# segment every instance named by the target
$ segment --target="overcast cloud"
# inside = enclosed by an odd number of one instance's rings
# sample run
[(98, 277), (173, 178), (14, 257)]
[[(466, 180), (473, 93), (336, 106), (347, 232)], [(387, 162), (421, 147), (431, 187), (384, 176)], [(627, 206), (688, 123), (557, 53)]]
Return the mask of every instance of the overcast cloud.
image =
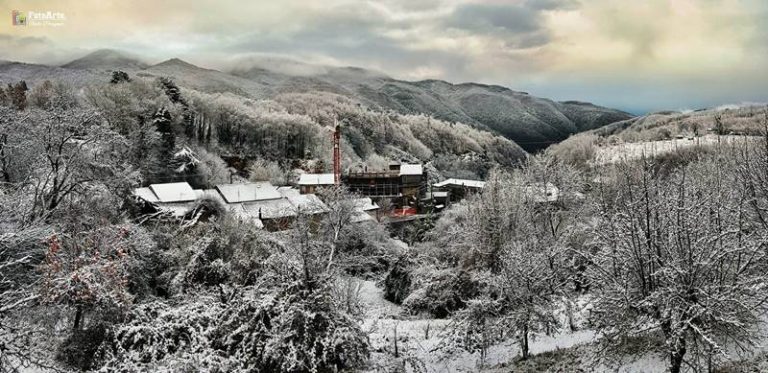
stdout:
[[(746, 101), (768, 102), (768, 72), (768, 2), (761, 0), (535, 0), (473, 1), (465, 0), (301, 1), (295, 0), (242, 2), (238, 1), (150, 0), (119, 1), (85, 0), (0, 0), (0, 11), (8, 15), (0, 25), (0, 59), (39, 63), (62, 63), (99, 48), (122, 49), (145, 57), (151, 63), (176, 56), (207, 67), (221, 68), (244, 56), (259, 54), (290, 57), (301, 61), (334, 65), (352, 65), (378, 70), (394, 77), (411, 80), (434, 78), (455, 82), (470, 81), (498, 84), (561, 100), (573, 98), (638, 112), (650, 110), (691, 108)], [(59, 11), (68, 17), (61, 27), (17, 27), (10, 25), (10, 14), (13, 9), (24, 11)]]

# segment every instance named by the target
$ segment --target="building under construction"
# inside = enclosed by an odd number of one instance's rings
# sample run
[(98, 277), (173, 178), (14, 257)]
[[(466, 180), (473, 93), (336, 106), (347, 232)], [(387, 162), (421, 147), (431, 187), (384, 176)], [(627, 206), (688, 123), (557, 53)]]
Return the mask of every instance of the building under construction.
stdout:
[(387, 199), (391, 200), (395, 208), (408, 210), (414, 212), (418, 210), (421, 197), (426, 194), (428, 182), (427, 174), (421, 164), (402, 164), (398, 162), (392, 162), (386, 170), (364, 171), (350, 171), (346, 173), (341, 173), (340, 138), (341, 127), (337, 125), (334, 130), (332, 137), (333, 143), (333, 174), (303, 174), (298, 182), (301, 193), (314, 193), (317, 187), (344, 184), (352, 193), (378, 200)]
[(427, 175), (421, 164), (408, 164), (392, 163), (388, 170), (376, 171), (361, 171), (351, 172), (342, 175), (342, 182), (351, 192), (372, 198), (381, 199), (387, 198), (392, 200), (398, 208), (403, 208), (408, 206), (417, 208), (420, 197), (427, 192)]

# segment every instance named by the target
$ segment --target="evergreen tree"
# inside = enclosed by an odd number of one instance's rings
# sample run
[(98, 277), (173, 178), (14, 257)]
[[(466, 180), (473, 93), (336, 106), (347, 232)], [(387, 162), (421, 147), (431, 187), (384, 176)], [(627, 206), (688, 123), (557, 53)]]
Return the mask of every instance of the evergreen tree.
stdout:
[(179, 87), (169, 78), (165, 77), (162, 77), (158, 79), (163, 88), (165, 93), (172, 103), (179, 103), (186, 107), (187, 105), (185, 101), (182, 97)]
[(175, 134), (173, 128), (173, 124), (171, 115), (167, 108), (163, 107), (155, 112), (153, 116), (153, 124), (155, 128), (161, 135), (161, 141), (162, 147), (161, 156), (161, 160), (169, 164), (170, 160), (172, 159), (175, 147)]
[(25, 81), (23, 80), (14, 85), (8, 84), (8, 94), (13, 107), (19, 110), (24, 110), (27, 106), (26, 90), (28, 92), (28, 88)]
[(129, 76), (126, 72), (120, 71), (114, 71), (112, 74), (112, 78), (110, 82), (112, 84), (116, 84), (126, 82), (130, 82), (131, 80)]
[(9, 100), (9, 98), (4, 89), (0, 86), (0, 105), (5, 106), (8, 104)]

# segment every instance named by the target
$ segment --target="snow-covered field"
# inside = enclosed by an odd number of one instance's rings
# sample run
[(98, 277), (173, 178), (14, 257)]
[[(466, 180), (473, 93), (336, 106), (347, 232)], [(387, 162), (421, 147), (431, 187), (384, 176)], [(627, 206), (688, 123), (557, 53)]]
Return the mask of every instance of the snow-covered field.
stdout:
[[(470, 354), (466, 352), (450, 355), (438, 349), (444, 329), (450, 326), (450, 319), (436, 319), (413, 317), (403, 312), (401, 307), (384, 299), (382, 290), (371, 280), (359, 280), (359, 300), (365, 312), (362, 327), (369, 335), (371, 346), (371, 360), (364, 372), (389, 372), (397, 364), (401, 370), (404, 364), (407, 372), (440, 372), (451, 373), (484, 371), (489, 373), (550, 371), (559, 372), (610, 372), (631, 373), (636, 372), (661, 373), (666, 371), (666, 357), (660, 354), (630, 355), (608, 362), (597, 359), (599, 346), (595, 342), (598, 337), (593, 330), (585, 329), (570, 332), (566, 329), (551, 336), (536, 335), (530, 345), (532, 357), (528, 362), (519, 362), (519, 347), (515, 341), (511, 340), (492, 346), (483, 365), (479, 353)], [(768, 351), (768, 346), (759, 346), (752, 351), (744, 353), (731, 348), (727, 360), (749, 362), (760, 357), (760, 353)], [(399, 359), (395, 359), (395, 334), (397, 339)], [(764, 333), (768, 332), (768, 319), (762, 327)]]
[[(442, 333), (450, 323), (450, 319), (431, 319), (410, 317), (403, 313), (401, 307), (388, 301), (383, 298), (383, 290), (377, 287), (375, 281), (361, 281), (360, 300), (366, 312), (362, 328), (368, 333), (372, 347), (371, 363), (366, 371), (371, 372), (386, 371), (394, 360), (395, 332), (397, 336), (398, 353), (400, 357), (406, 359), (410, 357), (415, 361), (423, 363), (427, 372), (475, 372), (482, 368), (489, 369), (507, 364), (519, 357), (519, 347), (515, 341), (509, 341), (490, 347), (485, 363), (481, 366), (480, 355), (467, 353), (448, 355), (436, 349), (442, 340)], [(580, 330), (573, 333), (563, 332), (551, 336), (541, 335), (531, 341), (530, 348), (532, 355), (569, 348), (591, 342), (595, 340), (595, 333), (590, 330)]]
[(627, 143), (605, 146), (601, 146), (597, 148), (595, 158), (595, 163), (599, 165), (613, 163), (625, 160), (639, 159), (643, 156), (651, 157), (679, 150), (696, 146), (704, 146), (720, 144), (734, 144), (756, 138), (733, 135), (725, 135), (721, 136), (713, 135), (706, 135), (706, 136), (657, 141)]

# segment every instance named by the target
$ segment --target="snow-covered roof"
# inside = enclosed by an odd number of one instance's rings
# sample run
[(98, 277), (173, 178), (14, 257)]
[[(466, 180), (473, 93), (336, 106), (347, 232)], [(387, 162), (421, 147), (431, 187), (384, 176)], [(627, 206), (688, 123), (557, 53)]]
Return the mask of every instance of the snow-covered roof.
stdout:
[[(290, 203), (288, 199), (280, 198), (281, 199), (266, 200), (246, 203), (242, 205), (244, 212), (257, 218), (261, 215), (261, 219), (275, 219), (296, 216), (296, 208)], [(260, 210), (262, 214), (258, 214)]]
[(282, 197), (275, 186), (268, 182), (256, 182), (254, 183), (230, 184), (221, 184), (216, 186), (217, 189), (227, 203), (236, 203), (256, 201), (278, 199)]
[(159, 202), (159, 200), (153, 191), (148, 187), (144, 187), (142, 188), (138, 188), (134, 189), (133, 194), (137, 197), (145, 201), (150, 203), (154, 203)]
[(355, 211), (360, 211), (362, 212), (375, 210), (380, 209), (378, 205), (372, 201), (372, 199), (368, 197), (362, 198), (357, 198), (353, 200), (354, 206)]
[(359, 223), (371, 221), (371, 222), (375, 222), (377, 220), (367, 213), (362, 211), (356, 211), (351, 215), (350, 219), (350, 223)]
[(314, 194), (300, 194), (300, 190), (289, 187), (280, 187), (278, 189), (279, 193), (291, 203), (296, 209), (296, 210), (306, 214), (316, 214), (328, 212), (329, 210), (326, 204), (318, 197)]
[(472, 188), (484, 188), (485, 182), (484, 181), (464, 179), (449, 178), (441, 182), (433, 184), (434, 187), (441, 188), (447, 186), (462, 186)]
[(168, 203), (173, 202), (178, 202), (193, 201), (197, 199), (197, 195), (192, 188), (187, 182), (179, 182), (175, 183), (151, 184), (149, 187), (160, 202)]
[(324, 173), (322, 174), (304, 174), (300, 175), (300, 178), (298, 184), (301, 185), (335, 185), (335, 179), (333, 173)]
[(400, 176), (407, 175), (422, 175), (423, 173), (423, 168), (421, 164), (404, 164), (400, 165)]

